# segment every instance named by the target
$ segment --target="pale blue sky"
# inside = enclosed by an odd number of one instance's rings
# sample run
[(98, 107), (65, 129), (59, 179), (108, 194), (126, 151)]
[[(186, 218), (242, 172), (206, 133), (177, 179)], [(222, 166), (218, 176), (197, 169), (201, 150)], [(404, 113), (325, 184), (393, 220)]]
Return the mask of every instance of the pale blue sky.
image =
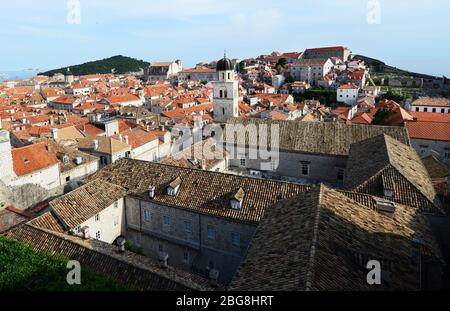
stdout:
[(20, 70), (28, 68), (51, 69), (120, 54), (151, 61), (182, 59), (186, 66), (219, 58), (226, 47), (230, 57), (243, 58), (278, 51), (299, 51), (305, 48), (335, 45), (348, 45), (354, 52), (381, 59), (390, 64), (402, 68), (424, 73), (450, 76), (450, 17), (450, 0), (381, 0), (381, 25), (367, 24), (368, 0), (140, 0), (81, 0), (81, 25), (71, 25), (67, 23), (67, 0), (17, 0), (2, 2), (0, 6), (0, 71)]

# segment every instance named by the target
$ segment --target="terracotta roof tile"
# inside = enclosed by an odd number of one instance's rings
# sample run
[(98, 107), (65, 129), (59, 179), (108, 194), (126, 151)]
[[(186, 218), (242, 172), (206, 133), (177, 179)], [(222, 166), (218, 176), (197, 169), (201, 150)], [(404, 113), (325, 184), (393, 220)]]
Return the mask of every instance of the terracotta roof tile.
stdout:
[[(308, 186), (281, 182), (199, 170), (128, 159), (121, 159), (93, 174), (88, 180), (100, 180), (119, 185), (127, 189), (130, 195), (136, 196), (144, 200), (149, 200), (157, 203), (189, 210), (218, 217), (224, 217), (238, 221), (254, 223), (260, 220), (268, 207), (283, 198), (288, 198), (307, 190)], [(235, 210), (230, 207), (230, 199), (240, 187), (246, 194), (241, 210)], [(170, 196), (166, 194), (167, 186), (178, 177), (182, 179), (181, 185), (177, 196)], [(150, 185), (156, 188), (156, 195), (154, 199), (149, 199), (148, 192)]]
[[(266, 124), (268, 129), (269, 145), (271, 136), (270, 130), (273, 125), (279, 127), (279, 149), (285, 151), (319, 154), (337, 155), (348, 156), (351, 144), (382, 134), (387, 134), (408, 145), (410, 144), (407, 132), (404, 128), (397, 127), (377, 126), (355, 125), (347, 125), (339, 123), (325, 122), (308, 122), (286, 121), (255, 119), (257, 118), (245, 119), (232, 118), (228, 120), (228, 124), (235, 125), (240, 124), (244, 125), (255, 124), (256, 127), (250, 127), (251, 130), (262, 124)], [(251, 141), (259, 141), (253, 137), (258, 134), (251, 131), (250, 133)], [(237, 141), (235, 132), (230, 143)], [(248, 143), (249, 134), (246, 132), (246, 142)], [(226, 129), (223, 137), (227, 138)]]
[[(359, 201), (352, 199), (350, 194), (345, 194), (331, 189), (325, 186), (320, 186), (294, 198), (280, 202), (268, 211), (259, 226), (245, 258), (231, 285), (231, 290), (293, 291), (298, 290), (418, 290), (422, 288), (419, 279), (419, 265), (412, 260), (414, 246), (412, 242), (413, 236), (421, 241), (421, 248), (427, 251), (422, 260), (432, 262), (442, 268), (443, 263), (439, 248), (424, 217), (408, 207), (397, 205), (392, 219), (363, 204), (374, 199), (370, 196), (363, 200), (361, 196), (355, 196)], [(366, 264), (371, 259), (379, 260), (389, 275), (389, 281), (385, 281), (379, 286), (370, 286), (366, 281), (367, 272)]]
[(126, 195), (126, 190), (120, 186), (99, 180), (96, 180), (85, 185), (69, 193), (50, 202), (50, 205), (53, 211), (58, 215), (60, 220), (71, 229), (75, 228), (91, 218), (106, 208), (110, 206), (115, 202)]
[(450, 142), (450, 123), (434, 122), (410, 121), (412, 122), (406, 122), (405, 126), (408, 130), (409, 134), (412, 139), (423, 139), (445, 141)]
[(13, 164), (15, 173), (19, 176), (27, 175), (39, 170), (42, 170), (51, 166), (56, 165), (60, 162), (52, 151), (48, 150), (45, 143), (37, 143), (25, 147), (12, 149)]
[(441, 205), (431, 182), (429, 175), (417, 154), (413, 148), (402, 143), (387, 135), (379, 135), (379, 136), (356, 143), (351, 145), (348, 161), (347, 171), (344, 183), (346, 188), (353, 191), (366, 193), (387, 198), (384, 194), (384, 189), (388, 189), (393, 191), (393, 197), (389, 199), (399, 203), (419, 209), (425, 212), (441, 214)]

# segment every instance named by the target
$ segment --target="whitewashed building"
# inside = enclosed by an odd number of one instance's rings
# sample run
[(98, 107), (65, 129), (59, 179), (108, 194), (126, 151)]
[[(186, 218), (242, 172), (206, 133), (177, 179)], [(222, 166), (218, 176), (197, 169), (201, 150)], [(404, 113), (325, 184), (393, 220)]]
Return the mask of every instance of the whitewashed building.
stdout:
[(345, 103), (346, 105), (353, 106), (357, 104), (358, 100), (358, 96), (360, 88), (358, 86), (351, 84), (345, 84), (337, 88), (337, 102), (341, 103)]
[(322, 79), (326, 75), (330, 73), (333, 68), (333, 64), (329, 58), (325, 59), (303, 59), (293, 63), (290, 69), (290, 74), (296, 79), (294, 80), (305, 82), (313, 85), (317, 85), (318, 81)]

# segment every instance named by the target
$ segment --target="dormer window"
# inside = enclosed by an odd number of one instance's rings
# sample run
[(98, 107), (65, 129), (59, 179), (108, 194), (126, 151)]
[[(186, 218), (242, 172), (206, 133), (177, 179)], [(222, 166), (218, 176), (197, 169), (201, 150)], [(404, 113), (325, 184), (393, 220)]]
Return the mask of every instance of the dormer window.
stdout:
[(230, 199), (231, 208), (235, 210), (240, 210), (242, 207), (243, 201), (245, 194), (244, 190), (241, 187), (235, 194), (231, 200)]
[(175, 180), (170, 183), (167, 189), (167, 194), (170, 196), (176, 196), (178, 192), (181, 185), (181, 178), (179, 177), (178, 176)]
[(391, 217), (393, 217), (395, 213), (396, 207), (394, 203), (385, 201), (378, 201), (377, 199), (376, 204), (376, 208), (378, 212), (384, 215)]

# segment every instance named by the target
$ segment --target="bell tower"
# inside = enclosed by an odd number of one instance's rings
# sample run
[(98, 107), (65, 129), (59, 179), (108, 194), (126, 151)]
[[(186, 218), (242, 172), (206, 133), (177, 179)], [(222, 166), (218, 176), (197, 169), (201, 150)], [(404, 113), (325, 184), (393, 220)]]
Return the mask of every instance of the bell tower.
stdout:
[(239, 83), (236, 79), (236, 73), (233, 65), (230, 59), (227, 58), (225, 52), (224, 58), (218, 61), (216, 69), (219, 76), (219, 80), (213, 82), (214, 121), (220, 123), (225, 123), (230, 117), (239, 117)]

